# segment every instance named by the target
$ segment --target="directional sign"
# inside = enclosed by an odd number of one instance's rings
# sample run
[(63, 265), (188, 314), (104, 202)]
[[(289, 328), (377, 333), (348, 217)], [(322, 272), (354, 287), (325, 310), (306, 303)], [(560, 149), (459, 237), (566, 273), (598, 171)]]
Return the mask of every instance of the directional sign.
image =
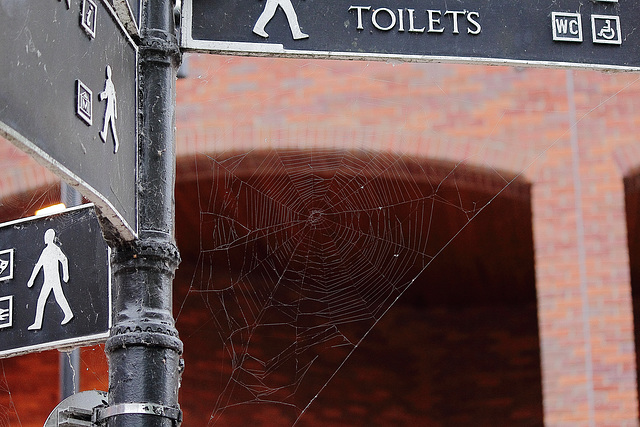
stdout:
[(108, 218), (122, 237), (127, 240), (133, 239), (137, 232), (136, 180), (137, 176), (137, 48), (117, 19), (110, 4), (99, 0), (0, 1), (0, 49), (2, 56), (0, 63), (0, 134), (31, 154), (73, 185), (80, 184), (80, 191), (99, 208), (101, 214)]
[(358, 59), (379, 59), (413, 61), (439, 61), (546, 66), (568, 66), (612, 70), (640, 70), (640, 32), (636, 30), (640, 17), (640, 8), (636, 0), (541, 0), (531, 1), (497, 0), (407, 0), (402, 2), (383, 0), (183, 0), (182, 47), (197, 51), (263, 56), (270, 55)]
[(36, 217), (0, 224), (0, 357), (6, 357), (22, 353), (94, 343), (107, 338), (111, 324), (111, 289), (109, 259), (109, 249), (104, 240), (92, 205), (84, 205), (61, 213), (43, 217)]

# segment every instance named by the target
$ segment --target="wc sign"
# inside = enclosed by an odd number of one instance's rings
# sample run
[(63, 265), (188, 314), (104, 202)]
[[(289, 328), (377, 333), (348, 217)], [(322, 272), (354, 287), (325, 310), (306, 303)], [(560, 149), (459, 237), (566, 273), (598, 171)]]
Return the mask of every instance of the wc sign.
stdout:
[(553, 41), (566, 41), (583, 42), (581, 15), (578, 13), (570, 13), (552, 12)]
[[(620, 16), (616, 15), (594, 14), (590, 14), (591, 32), (591, 40), (593, 44), (599, 44), (622, 45), (622, 37)], [(581, 13), (575, 13), (553, 12), (552, 15), (553, 40), (557, 42), (575, 42), (579, 43), (583, 42), (582, 20)]]
[(24, 353), (56, 348), (76, 347), (103, 341), (108, 337), (111, 320), (111, 297), (109, 249), (104, 240), (92, 205), (84, 205), (54, 215), (17, 220), (0, 225), (0, 358)]

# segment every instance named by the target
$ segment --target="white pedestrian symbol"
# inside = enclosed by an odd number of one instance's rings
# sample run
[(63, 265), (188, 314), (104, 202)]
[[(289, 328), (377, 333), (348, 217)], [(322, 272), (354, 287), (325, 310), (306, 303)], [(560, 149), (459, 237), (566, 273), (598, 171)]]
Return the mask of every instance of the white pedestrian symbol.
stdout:
[(43, 272), (43, 284), (37, 301), (35, 321), (27, 330), (38, 330), (42, 328), (45, 305), (50, 293), (53, 292), (56, 301), (64, 313), (64, 318), (60, 325), (66, 325), (74, 316), (63, 292), (60, 278), (59, 263), (62, 267), (62, 279), (66, 284), (69, 279), (68, 259), (59, 247), (54, 242), (56, 235), (54, 229), (48, 229), (45, 233), (44, 238), (45, 246), (37, 262), (27, 283), (27, 287), (31, 288), (41, 268)]
[(297, 15), (292, 4), (291, 0), (266, 0), (266, 4), (262, 13), (255, 24), (253, 30), (254, 33), (265, 38), (269, 37), (268, 33), (265, 31), (265, 27), (275, 14), (278, 6), (282, 8), (285, 13), (287, 19), (294, 39), (296, 40), (308, 38), (309, 36), (301, 31), (300, 26), (298, 22)]
[(107, 141), (108, 129), (110, 127), (114, 142), (114, 153), (117, 153), (119, 146), (115, 122), (117, 119), (117, 104), (115, 87), (112, 80), (112, 72), (111, 67), (107, 64), (106, 71), (106, 78), (104, 91), (99, 94), (99, 100), (101, 101), (106, 99), (105, 118), (104, 116), (103, 128), (99, 133), (102, 140), (106, 143)]

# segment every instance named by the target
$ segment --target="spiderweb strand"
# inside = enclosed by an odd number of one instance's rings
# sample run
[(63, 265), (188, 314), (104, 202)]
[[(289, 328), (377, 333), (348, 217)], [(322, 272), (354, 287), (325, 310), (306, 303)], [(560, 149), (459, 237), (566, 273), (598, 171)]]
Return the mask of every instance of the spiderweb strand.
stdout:
[(187, 298), (201, 297), (212, 321), (208, 325), (219, 338), (224, 350), (225, 378), (210, 418), (211, 425), (221, 420), (225, 413), (255, 403), (272, 404), (291, 413), (291, 420), (295, 421), (373, 326), (452, 237), (432, 230), (433, 215), (443, 212), (454, 212), (461, 229), (496, 194), (509, 186), (503, 174), (495, 170), (486, 185), (494, 189), (484, 200), (463, 200), (461, 188), (479, 184), (472, 170), (459, 164), (430, 162), (424, 163), (409, 157), (361, 151), (297, 150), (274, 150), (239, 154), (222, 154), (198, 160), (197, 168), (203, 176), (212, 176), (209, 184), (198, 183), (200, 210), (200, 252)]
[(11, 393), (5, 372), (4, 362), (0, 361), (1, 376), (0, 379), (0, 427), (8, 427), (14, 425), (22, 425), (14, 404), (13, 398)]

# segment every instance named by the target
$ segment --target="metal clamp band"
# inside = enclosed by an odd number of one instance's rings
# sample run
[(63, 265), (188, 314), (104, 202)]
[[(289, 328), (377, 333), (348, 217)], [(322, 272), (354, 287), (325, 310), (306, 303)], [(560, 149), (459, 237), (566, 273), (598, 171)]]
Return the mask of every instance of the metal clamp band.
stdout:
[(95, 409), (93, 423), (99, 423), (108, 418), (119, 415), (130, 414), (154, 415), (170, 419), (176, 423), (176, 425), (180, 425), (182, 421), (182, 411), (178, 408), (171, 407), (150, 403), (124, 403)]

